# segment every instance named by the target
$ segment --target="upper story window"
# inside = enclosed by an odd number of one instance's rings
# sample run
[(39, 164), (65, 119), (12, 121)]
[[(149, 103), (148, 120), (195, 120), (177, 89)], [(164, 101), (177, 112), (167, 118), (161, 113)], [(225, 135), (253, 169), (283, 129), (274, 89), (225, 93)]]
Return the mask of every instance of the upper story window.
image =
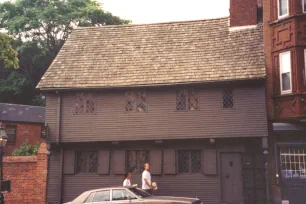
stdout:
[(201, 170), (201, 150), (179, 150), (178, 153), (178, 172), (181, 173), (199, 173)]
[(14, 144), (16, 140), (16, 134), (17, 126), (15, 125), (6, 125), (5, 130), (8, 137), (7, 143), (10, 144)]
[(127, 171), (133, 173), (142, 173), (144, 169), (144, 164), (149, 162), (149, 151), (145, 151), (141, 150), (142, 151), (138, 151), (132, 150), (134, 151), (127, 151)]
[(224, 90), (223, 93), (223, 108), (232, 108), (234, 107), (233, 92), (232, 90)]
[(305, 14), (306, 10), (306, 0), (302, 0), (303, 11)]
[(126, 97), (125, 106), (125, 111), (128, 112), (143, 112), (147, 111), (147, 97), (145, 91), (128, 91), (130, 92), (126, 92), (125, 97)]
[(187, 110), (198, 110), (199, 108), (199, 102), (197, 94), (195, 90), (193, 89), (185, 89), (176, 92), (176, 110), (186, 111)]
[(280, 53), (279, 56), (280, 77), (280, 82), (281, 94), (291, 93), (292, 89), (292, 85), (291, 66), (291, 55), (289, 50), (288, 52)]
[(289, 15), (289, 0), (278, 0), (278, 17), (281, 18)]
[(303, 78), (305, 88), (306, 86), (306, 49), (304, 49), (304, 67), (303, 74), (304, 80)]
[(76, 172), (79, 173), (96, 173), (98, 168), (98, 152), (77, 152), (76, 155)]
[(88, 93), (89, 94), (81, 93), (76, 95), (75, 113), (76, 114), (94, 114), (96, 111), (96, 102), (92, 94)]

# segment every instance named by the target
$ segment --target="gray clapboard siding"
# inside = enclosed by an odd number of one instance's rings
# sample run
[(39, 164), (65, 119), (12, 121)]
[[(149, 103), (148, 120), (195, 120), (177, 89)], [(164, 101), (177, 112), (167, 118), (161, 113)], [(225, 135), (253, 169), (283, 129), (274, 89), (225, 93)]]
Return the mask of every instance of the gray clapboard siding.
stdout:
[[(267, 136), (267, 124), (264, 86), (246, 86), (243, 88), (238, 88), (234, 89), (234, 108), (230, 109), (222, 109), (222, 88), (197, 89), (199, 98), (199, 104), (200, 110), (196, 111), (176, 111), (176, 88), (147, 89), (148, 111), (143, 113), (135, 112), (125, 112), (125, 91), (119, 90), (108, 92), (99, 92), (95, 93), (97, 108), (95, 114), (88, 114), (80, 115), (74, 114), (74, 109), (76, 100), (75, 93), (65, 93), (62, 97), (61, 130), (61, 142), (79, 142), (104, 141), (145, 140), (201, 138), (257, 137)], [(54, 141), (56, 126), (55, 120), (56, 112), (51, 114), (51, 110), (55, 109), (54, 99), (48, 95), (47, 98), (47, 112), (46, 117), (49, 124), (51, 133), (50, 138)]]

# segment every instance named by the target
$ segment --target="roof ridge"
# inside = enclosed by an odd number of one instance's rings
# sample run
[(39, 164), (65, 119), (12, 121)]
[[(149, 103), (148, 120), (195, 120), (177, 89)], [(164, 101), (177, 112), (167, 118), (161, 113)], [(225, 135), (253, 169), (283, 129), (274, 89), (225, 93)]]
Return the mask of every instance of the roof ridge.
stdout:
[(164, 22), (150, 23), (130, 24), (112, 25), (107, 25), (100, 27), (78, 27), (73, 30), (90, 29), (99, 29), (103, 28), (120, 27), (128, 27), (145, 26), (155, 25), (170, 24), (187, 23), (197, 22), (210, 21), (214, 21), (218, 20), (229, 19), (229, 16), (226, 16), (222, 17), (208, 19), (190, 20), (174, 21)]

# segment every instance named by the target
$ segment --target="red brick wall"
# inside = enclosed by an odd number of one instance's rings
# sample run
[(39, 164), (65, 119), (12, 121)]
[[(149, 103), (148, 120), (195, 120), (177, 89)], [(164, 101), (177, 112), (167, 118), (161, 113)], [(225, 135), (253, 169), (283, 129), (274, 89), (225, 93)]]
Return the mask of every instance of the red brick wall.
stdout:
[(7, 156), (11, 156), (12, 153), (15, 148), (20, 147), (21, 144), (27, 139), (30, 144), (36, 144), (37, 142), (41, 142), (40, 136), (41, 128), (42, 125), (41, 124), (29, 123), (13, 123), (3, 122), (5, 126), (7, 124), (17, 125), (16, 134), (16, 139), (15, 144), (9, 144), (5, 147), (4, 151), (4, 155)]
[(22, 156), (14, 157), (12, 156), (4, 157), (4, 167), (3, 176), (5, 180), (7, 179), (11, 180), (11, 192), (4, 194), (5, 204), (42, 204), (46, 203), (47, 172), (48, 158), (48, 152), (46, 148), (46, 144), (42, 142), (37, 156)]
[(259, 2), (256, 1), (258, 0), (230, 0), (230, 26), (232, 27), (239, 26), (256, 25), (257, 23), (257, 6)]

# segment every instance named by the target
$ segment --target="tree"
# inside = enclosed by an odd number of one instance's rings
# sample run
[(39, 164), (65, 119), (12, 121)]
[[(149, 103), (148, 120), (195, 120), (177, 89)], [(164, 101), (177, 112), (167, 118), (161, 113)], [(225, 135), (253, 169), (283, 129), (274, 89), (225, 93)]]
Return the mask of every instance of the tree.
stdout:
[(12, 41), (14, 40), (10, 37), (2, 33), (0, 33), (0, 61), (3, 61), (4, 67), (7, 68), (17, 68), (18, 66), (18, 53), (16, 52), (12, 46)]
[[(80, 26), (99, 26), (125, 24), (129, 23), (130, 21), (122, 19), (103, 10), (102, 5), (94, 0), (17, 0), (13, 2), (5, 2), (0, 5), (0, 28), (6, 29), (9, 35), (11, 35), (16, 39), (15, 43), (19, 58), (19, 67), (18, 72), (26, 78), (25, 86), (31, 86), (33, 99), (38, 95), (37, 91), (35, 91), (35, 87), (63, 45), (74, 28)], [(21, 103), (28, 103), (29, 100), (20, 99)], [(1, 87), (0, 90), (1, 95)]]

